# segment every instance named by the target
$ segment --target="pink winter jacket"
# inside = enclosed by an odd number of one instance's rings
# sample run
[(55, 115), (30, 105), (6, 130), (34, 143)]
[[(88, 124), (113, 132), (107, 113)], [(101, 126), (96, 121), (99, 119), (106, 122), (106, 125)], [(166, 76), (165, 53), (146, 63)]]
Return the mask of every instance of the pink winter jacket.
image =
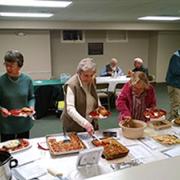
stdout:
[[(123, 87), (120, 94), (119, 95), (116, 100), (116, 107), (119, 112), (120, 112), (119, 115), (118, 120), (124, 120), (125, 115), (126, 116), (129, 116), (133, 118), (132, 115), (133, 102), (132, 97), (132, 88), (129, 82), (123, 86)], [(148, 90), (146, 90), (147, 95), (145, 96), (145, 100), (146, 108), (156, 107), (156, 98), (154, 89), (152, 85), (150, 85)]]

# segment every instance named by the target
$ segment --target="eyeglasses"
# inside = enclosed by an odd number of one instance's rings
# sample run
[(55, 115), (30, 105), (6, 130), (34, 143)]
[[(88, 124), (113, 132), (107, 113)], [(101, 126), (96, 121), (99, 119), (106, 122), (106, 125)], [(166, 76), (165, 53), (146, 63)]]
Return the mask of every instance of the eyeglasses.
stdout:
[(9, 63), (5, 62), (3, 63), (6, 68), (16, 68), (17, 67), (17, 63)]

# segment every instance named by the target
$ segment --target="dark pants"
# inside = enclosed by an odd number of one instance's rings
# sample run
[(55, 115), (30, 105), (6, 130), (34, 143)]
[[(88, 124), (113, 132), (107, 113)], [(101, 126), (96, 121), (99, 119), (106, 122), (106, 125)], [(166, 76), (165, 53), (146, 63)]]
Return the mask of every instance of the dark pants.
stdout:
[(28, 139), (30, 135), (29, 131), (27, 131), (22, 133), (16, 134), (2, 134), (1, 132), (1, 142), (8, 141), (6, 140), (19, 139), (24, 138)]

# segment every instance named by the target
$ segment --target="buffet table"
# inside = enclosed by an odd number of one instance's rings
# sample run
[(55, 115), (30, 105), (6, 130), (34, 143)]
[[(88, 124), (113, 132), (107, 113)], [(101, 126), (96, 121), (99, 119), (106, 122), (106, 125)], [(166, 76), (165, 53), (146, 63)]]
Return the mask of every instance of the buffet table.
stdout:
[[(122, 144), (126, 146), (129, 150), (129, 153), (126, 157), (108, 161), (100, 157), (99, 163), (95, 165), (82, 167), (83, 168), (77, 168), (76, 165), (78, 157), (78, 153), (63, 155), (51, 156), (48, 150), (39, 149), (37, 144), (47, 142), (45, 137), (30, 139), (31, 147), (23, 151), (17, 153), (11, 154), (14, 158), (18, 159), (19, 165), (23, 166), (25, 164), (32, 162), (37, 162), (44, 170), (50, 169), (54, 171), (63, 173), (63, 177), (66, 177), (66, 180), (72, 180), (77, 179), (79, 180), (88, 178), (101, 179), (121, 179), (125, 180), (136, 179), (145, 179), (149, 180), (151, 179), (176, 180), (180, 178), (180, 172), (175, 170), (180, 159), (180, 147), (178, 144), (174, 145), (163, 145), (156, 141), (150, 137), (161, 134), (173, 134), (180, 137), (180, 131), (179, 127), (174, 126), (171, 128), (157, 131), (150, 127), (146, 128), (144, 134), (144, 138), (134, 140), (128, 139), (122, 136), (122, 132), (120, 128), (110, 129), (105, 131), (112, 131), (117, 133), (116, 139)], [(85, 133), (79, 133), (79, 136), (87, 147), (88, 148), (92, 148), (93, 146), (91, 142), (93, 138)], [(38, 178), (40, 180), (51, 180), (59, 179), (47, 173), (46, 173)], [(132, 167), (130, 162), (137, 160), (136, 167)], [(96, 134), (98, 137), (102, 137), (102, 131), (97, 131)], [(159, 176), (152, 176), (154, 170)], [(14, 176), (12, 180), (17, 180)], [(155, 171), (158, 169), (160, 171)], [(103, 175), (102, 177), (98, 175)]]
[(108, 91), (113, 92), (115, 91), (115, 88), (117, 84), (124, 84), (130, 80), (130, 78), (125, 75), (126, 76), (111, 77), (96, 77), (96, 83), (99, 84), (105, 83), (109, 83)]

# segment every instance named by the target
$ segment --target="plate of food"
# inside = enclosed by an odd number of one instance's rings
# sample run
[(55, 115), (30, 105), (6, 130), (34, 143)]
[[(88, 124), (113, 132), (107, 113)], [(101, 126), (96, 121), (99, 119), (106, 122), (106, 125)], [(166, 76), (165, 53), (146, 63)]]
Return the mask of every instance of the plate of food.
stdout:
[(152, 121), (160, 121), (165, 119), (166, 111), (162, 109), (152, 108), (148, 108), (150, 109), (146, 109), (144, 112), (144, 115), (146, 118), (151, 120)]
[(180, 142), (180, 140), (177, 136), (169, 134), (163, 134), (165, 135), (161, 135), (153, 136), (153, 139), (161, 143), (162, 144), (166, 145), (170, 145), (179, 144)]
[(172, 121), (174, 125), (179, 126), (180, 126), (180, 117), (173, 119)]
[(153, 128), (157, 130), (169, 128), (171, 127), (171, 122), (170, 122), (167, 120), (163, 120), (161, 121), (153, 121), (151, 122), (153, 126)]
[(11, 140), (1, 143), (0, 144), (0, 150), (4, 151), (8, 151), (10, 153), (14, 153), (25, 150), (31, 147), (31, 146), (30, 142), (26, 139), (13, 139), (15, 140)]
[(103, 107), (98, 107), (97, 109), (89, 113), (89, 117), (95, 119), (103, 119), (108, 118), (111, 114), (112, 113)]
[(86, 148), (85, 144), (82, 141), (78, 136), (76, 133), (69, 133), (67, 134), (70, 140), (68, 141), (64, 141), (64, 138), (62, 134), (57, 134), (47, 135), (46, 137), (46, 141), (49, 148), (51, 154), (54, 155), (60, 155), (74, 153), (78, 152)]
[(107, 160), (111, 160), (124, 157), (129, 153), (129, 151), (125, 146), (120, 143), (115, 139), (111, 137), (107, 137), (109, 138), (102, 138), (99, 140), (96, 139), (92, 140), (92, 144), (96, 146), (96, 147), (103, 146), (104, 148), (104, 150), (102, 156), (104, 158)]
[(33, 110), (31, 108), (25, 107), (21, 109), (13, 109), (9, 111), (11, 116), (20, 117), (25, 117), (29, 116), (33, 114)]

